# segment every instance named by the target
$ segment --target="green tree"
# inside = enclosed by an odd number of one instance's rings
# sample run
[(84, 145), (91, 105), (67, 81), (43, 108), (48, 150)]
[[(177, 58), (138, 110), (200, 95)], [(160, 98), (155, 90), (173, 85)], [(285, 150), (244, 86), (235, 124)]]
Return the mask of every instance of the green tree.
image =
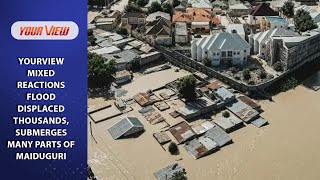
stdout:
[(211, 62), (208, 58), (204, 58), (202, 62), (203, 62), (204, 65), (208, 67), (211, 66)]
[(136, 3), (141, 7), (143, 7), (148, 4), (149, 0), (137, 0)]
[(179, 150), (177, 144), (173, 142), (172, 141), (169, 145), (168, 149), (171, 154), (174, 155), (179, 153)]
[(178, 0), (173, 0), (173, 7), (175, 7), (179, 5), (180, 5), (181, 2)]
[(93, 34), (93, 30), (89, 29), (91, 30), (88, 30), (88, 41), (89, 45), (93, 45), (92, 46), (96, 45), (96, 42), (95, 41), (97, 40)]
[(283, 71), (283, 67), (281, 62), (280, 61), (276, 61), (278, 62), (274, 63), (273, 68), (277, 71)]
[(261, 79), (265, 79), (267, 76), (266, 72), (264, 70), (260, 70), (259, 72), (259, 76)]
[(216, 96), (215, 93), (211, 92), (213, 93), (211, 93), (208, 95), (210, 99), (215, 100), (216, 100)]
[(190, 75), (188, 76), (186, 76), (179, 79), (177, 84), (177, 88), (179, 92), (179, 93), (182, 97), (186, 99), (186, 101), (191, 101), (196, 99), (196, 90), (195, 92), (196, 84), (196, 80), (194, 76)]
[(156, 1), (154, 2), (152, 2), (150, 8), (149, 9), (149, 13), (153, 13), (158, 11), (162, 11), (162, 8), (160, 3)]
[(163, 3), (162, 6), (162, 11), (167, 13), (172, 14), (173, 7), (172, 6), (170, 3), (166, 2), (167, 3)]
[(170, 180), (185, 180), (189, 179), (187, 178), (185, 170), (181, 171), (179, 171), (174, 173), (172, 177), (171, 176)]
[(105, 88), (109, 89), (111, 84), (114, 80), (113, 76), (116, 72), (115, 61), (113, 60), (108, 60), (100, 55), (93, 53), (88, 52), (88, 84), (89, 88)]
[(283, 6), (280, 10), (283, 14), (284, 15), (288, 17), (288, 18), (292, 18), (294, 15), (294, 3), (290, 1), (286, 1)]
[(230, 117), (230, 113), (227, 111), (225, 111), (222, 113), (223, 117), (227, 118)]
[(246, 68), (243, 72), (243, 76), (245, 80), (247, 80), (251, 79), (251, 75), (249, 70), (247, 69)]
[(124, 27), (120, 27), (115, 31), (119, 34), (124, 35), (128, 35), (128, 32), (126, 28)]
[(125, 12), (142, 12), (142, 9), (136, 4), (132, 3), (128, 3), (128, 4), (125, 8)]
[(309, 13), (310, 12), (305, 11), (301, 9), (299, 10), (298, 10), (294, 16), (294, 21), (296, 30), (301, 33), (302, 32), (303, 32), (317, 28), (317, 26), (314, 22)]

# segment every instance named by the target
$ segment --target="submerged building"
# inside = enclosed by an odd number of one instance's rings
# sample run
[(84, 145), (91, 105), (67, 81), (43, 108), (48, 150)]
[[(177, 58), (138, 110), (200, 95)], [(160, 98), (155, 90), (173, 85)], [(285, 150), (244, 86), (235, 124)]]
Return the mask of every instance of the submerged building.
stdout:
[(250, 47), (249, 43), (244, 40), (239, 34), (237, 34), (236, 30), (233, 30), (232, 33), (222, 32), (215, 34), (202, 38), (193, 40), (191, 44), (191, 52), (192, 58), (198, 61), (202, 61), (205, 59), (209, 59), (212, 65), (219, 65), (223, 64), (230, 65), (242, 65), (246, 63), (247, 59), (250, 54)]

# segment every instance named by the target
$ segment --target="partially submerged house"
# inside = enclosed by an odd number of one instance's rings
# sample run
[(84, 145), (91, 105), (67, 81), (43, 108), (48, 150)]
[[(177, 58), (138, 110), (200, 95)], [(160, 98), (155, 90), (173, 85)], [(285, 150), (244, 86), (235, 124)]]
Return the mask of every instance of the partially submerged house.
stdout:
[(227, 89), (225, 87), (222, 87), (218, 88), (215, 92), (216, 96), (224, 103), (226, 104), (234, 100), (235, 99), (235, 95)]
[(128, 116), (124, 117), (117, 123), (110, 128), (109, 127), (108, 131), (113, 138), (114, 140), (118, 139), (122, 137), (127, 137), (141, 132), (144, 131), (144, 127), (142, 123), (137, 118), (133, 117), (126, 117)]
[(118, 84), (123, 84), (127, 82), (131, 81), (132, 77), (132, 74), (127, 70), (123, 70), (121, 71), (117, 71), (115, 75), (113, 76), (115, 80), (115, 83)]
[(170, 165), (154, 173), (155, 176), (157, 180), (167, 180), (171, 179), (174, 174), (178, 172), (184, 172), (185, 170), (177, 163)]
[(233, 101), (233, 102), (226, 105), (226, 108), (232, 112), (232, 113), (236, 115), (243, 121), (247, 123), (251, 122), (254, 119), (259, 116), (259, 113), (255, 110), (249, 106), (245, 103), (239, 100), (238, 100)]
[(169, 130), (174, 137), (175, 137), (179, 144), (183, 143), (195, 137), (196, 134), (195, 133), (189, 125), (184, 121), (181, 122), (169, 128)]
[(232, 138), (221, 128), (218, 126), (214, 126), (214, 127), (207, 131), (204, 135), (204, 136), (209, 138), (216, 142), (220, 147), (224, 146), (232, 142)]
[(216, 117), (213, 121), (214, 123), (221, 127), (224, 131), (229, 132), (230, 132), (241, 127), (243, 125), (243, 121), (234, 115), (230, 115), (229, 117), (222, 117), (224, 116)]
[(195, 139), (192, 140), (185, 143), (184, 147), (189, 154), (196, 159), (200, 158), (209, 154), (213, 152), (219, 148), (219, 145), (214, 141), (208, 137), (204, 136), (200, 136), (199, 138)]

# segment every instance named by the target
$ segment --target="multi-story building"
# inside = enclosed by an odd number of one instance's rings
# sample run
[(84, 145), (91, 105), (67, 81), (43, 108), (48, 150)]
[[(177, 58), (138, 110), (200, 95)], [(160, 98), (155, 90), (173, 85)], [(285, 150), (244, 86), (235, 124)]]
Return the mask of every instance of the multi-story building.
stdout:
[(263, 59), (267, 58), (266, 57), (266, 53), (268, 49), (266, 44), (267, 42), (270, 38), (281, 37), (297, 37), (300, 35), (295, 32), (289, 29), (285, 28), (277, 28), (273, 29), (257, 33), (258, 34), (253, 34), (249, 36), (249, 43), (253, 49), (252, 49), (253, 54), (258, 54), (259, 57)]
[(258, 54), (260, 58), (264, 59), (269, 65), (273, 66), (277, 61), (281, 62), (282, 68), (284, 71), (292, 69), (297, 67), (320, 56), (320, 30), (316, 29), (300, 35), (293, 31), (289, 29), (283, 28), (276, 28), (278, 29), (273, 29), (263, 32), (258, 33), (249, 37), (250, 44), (253, 48), (254, 54)]
[(289, 70), (300, 66), (307, 62), (315, 59), (316, 58), (320, 57), (320, 33), (319, 29), (317, 30), (313, 30), (309, 32), (298, 37), (275, 37), (268, 40), (267, 45), (267, 53), (266, 59), (268, 64), (272, 65), (278, 61), (280, 61), (283, 68), (283, 70)]
[(244, 65), (247, 61), (247, 59), (250, 54), (250, 46), (240, 35), (233, 31), (233, 33), (222, 32), (215, 34), (202, 38), (193, 40), (191, 44), (191, 52), (192, 58), (198, 61), (202, 61), (206, 59), (210, 60), (212, 65)]

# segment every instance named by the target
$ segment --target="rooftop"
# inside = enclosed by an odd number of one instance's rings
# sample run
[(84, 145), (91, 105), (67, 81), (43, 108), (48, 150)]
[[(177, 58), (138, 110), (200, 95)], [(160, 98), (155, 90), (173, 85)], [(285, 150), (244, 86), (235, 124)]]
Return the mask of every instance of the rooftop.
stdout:
[[(220, 32), (220, 33), (213, 34), (205, 38), (201, 38), (197, 41), (202, 43), (201, 44), (202, 49), (207, 50), (231, 50), (229, 49), (238, 50), (245, 50), (249, 48), (250, 48), (250, 46), (247, 41), (246, 41), (237, 33)], [(205, 39), (204, 41), (202, 40)]]
[(216, 142), (209, 138), (204, 136), (202, 136), (197, 139), (194, 139), (188, 142), (186, 142), (184, 147), (190, 155), (194, 157), (196, 159), (200, 158), (206, 155), (207, 155), (214, 150), (219, 148), (219, 146)]
[(187, 26), (185, 22), (177, 22), (175, 25), (175, 33), (176, 35), (187, 36), (188, 34), (187, 30)]
[(235, 95), (229, 91), (229, 90), (224, 87), (219, 87), (221, 88), (218, 88), (215, 92), (219, 98), (223, 101), (227, 101), (235, 98)]
[(228, 104), (226, 107), (233, 113), (235, 114), (241, 119), (246, 122), (252, 121), (251, 120), (259, 115), (259, 113), (255, 110), (243, 102), (239, 100), (237, 100), (233, 102)]
[(163, 12), (157, 11), (159, 12), (155, 12), (148, 15), (146, 19), (147, 22), (153, 21), (159, 18), (160, 17), (162, 17), (168, 20), (171, 20), (171, 18), (170, 14)]
[(232, 142), (232, 140), (230, 136), (221, 128), (218, 126), (214, 126), (214, 127), (207, 131), (204, 136), (209, 138), (216, 142), (220, 147), (221, 147), (231, 142)]
[(126, 117), (128, 116), (124, 117), (117, 123), (110, 128), (108, 130), (111, 135), (114, 138), (112, 139), (117, 139), (124, 135), (126, 133), (131, 129), (136, 127), (141, 128), (142, 131), (143, 129), (143, 124), (137, 118), (133, 117)]
[(126, 12), (128, 13), (124, 13), (121, 18), (136, 17), (140, 18), (144, 18), (145, 16), (145, 14), (136, 12)]
[(237, 3), (239, 4), (234, 4), (229, 6), (229, 9), (232, 10), (248, 10), (249, 8), (243, 4), (241, 3)]
[(226, 27), (226, 31), (230, 33), (232, 33), (232, 30), (236, 30), (237, 33), (243, 35), (245, 35), (244, 27), (243, 24), (230, 24)]
[(116, 53), (121, 51), (120, 49), (115, 46), (108, 46), (110, 47), (105, 47), (98, 49), (93, 50), (90, 52), (95, 53), (100, 55), (109, 54)]
[(255, 16), (278, 16), (278, 13), (269, 7), (267, 3), (261, 3), (255, 7), (251, 10), (250, 15)]
[(188, 140), (192, 139), (196, 134), (195, 133), (189, 125), (184, 121), (181, 122), (175, 125), (170, 128), (169, 129), (169, 130), (174, 137), (176, 138), (179, 143), (183, 143)]
[(171, 178), (174, 174), (175, 173), (180, 171), (184, 171), (184, 169), (177, 163), (170, 165), (160, 170), (155, 173), (154, 174), (157, 180), (167, 180)]

